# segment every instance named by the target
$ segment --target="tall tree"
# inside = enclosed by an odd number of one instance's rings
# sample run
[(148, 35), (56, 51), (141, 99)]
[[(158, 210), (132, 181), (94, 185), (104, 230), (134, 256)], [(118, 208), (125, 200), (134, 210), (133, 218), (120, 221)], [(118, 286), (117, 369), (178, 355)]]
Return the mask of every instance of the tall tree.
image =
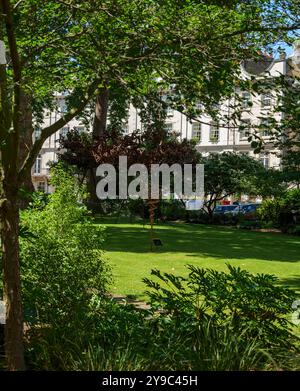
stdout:
[(282, 177), (278, 171), (266, 169), (259, 161), (247, 155), (229, 152), (225, 152), (221, 154), (213, 154), (207, 157), (201, 157), (200, 162), (204, 164), (205, 170), (204, 184), (205, 188), (205, 201), (203, 209), (211, 219), (217, 203), (230, 196), (244, 194), (259, 196), (273, 196), (281, 193), (282, 189)]

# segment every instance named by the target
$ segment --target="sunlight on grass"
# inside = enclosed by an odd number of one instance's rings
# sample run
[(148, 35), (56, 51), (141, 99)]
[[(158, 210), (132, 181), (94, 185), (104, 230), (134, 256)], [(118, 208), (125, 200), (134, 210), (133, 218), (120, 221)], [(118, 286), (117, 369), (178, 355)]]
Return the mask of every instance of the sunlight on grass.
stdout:
[(223, 227), (183, 224), (163, 224), (155, 227), (156, 236), (162, 240), (163, 246), (157, 248), (155, 252), (150, 253), (149, 228), (140, 224), (116, 223), (111, 220), (99, 218), (98, 223), (106, 225), (107, 238), (105, 248), (109, 260), (113, 266), (115, 280), (111, 290), (116, 293), (136, 296), (142, 298), (145, 288), (141, 278), (150, 276), (151, 269), (157, 268), (163, 271), (180, 275), (186, 275), (186, 265), (191, 264), (206, 268), (212, 268), (218, 270), (226, 270), (226, 263), (246, 269), (254, 273), (263, 273), (274, 274), (280, 279), (280, 283), (295, 289), (300, 293), (300, 237), (295, 237), (277, 234), (245, 231)]

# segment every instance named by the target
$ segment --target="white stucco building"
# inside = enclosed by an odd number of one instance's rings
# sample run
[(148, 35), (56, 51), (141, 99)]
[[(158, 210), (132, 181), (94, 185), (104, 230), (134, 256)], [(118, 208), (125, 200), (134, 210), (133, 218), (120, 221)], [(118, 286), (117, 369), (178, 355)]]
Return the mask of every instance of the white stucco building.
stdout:
[[(272, 144), (268, 141), (270, 137), (267, 131), (264, 132), (263, 139), (266, 144), (265, 151), (258, 155), (255, 155), (248, 140), (248, 134), (251, 133), (251, 128), (261, 125), (266, 120), (259, 117), (268, 117), (271, 113), (277, 98), (272, 91), (258, 96), (252, 96), (248, 91), (238, 91), (243, 101), (242, 105), (244, 109), (242, 115), (243, 129), (239, 129), (237, 125), (227, 120), (230, 116), (231, 107), (233, 102), (228, 100), (220, 104), (218, 108), (220, 115), (225, 120), (221, 120), (218, 124), (208, 115), (203, 115), (193, 121), (189, 121), (185, 115), (175, 110), (168, 110), (167, 115), (166, 128), (168, 131), (177, 133), (181, 139), (187, 138), (197, 140), (197, 149), (203, 154), (215, 153), (227, 151), (243, 153), (246, 153), (262, 161), (265, 166), (280, 168), (280, 158), (277, 156)], [(283, 58), (276, 60), (268, 58), (265, 63), (260, 66), (254, 62), (245, 63), (242, 67), (242, 78), (249, 78), (250, 76), (263, 77), (275, 77), (281, 74), (287, 74), (289, 68), (287, 59)], [(141, 128), (141, 122), (136, 109), (131, 106), (128, 124), (128, 132)], [(276, 116), (276, 120), (280, 120), (279, 112)]]

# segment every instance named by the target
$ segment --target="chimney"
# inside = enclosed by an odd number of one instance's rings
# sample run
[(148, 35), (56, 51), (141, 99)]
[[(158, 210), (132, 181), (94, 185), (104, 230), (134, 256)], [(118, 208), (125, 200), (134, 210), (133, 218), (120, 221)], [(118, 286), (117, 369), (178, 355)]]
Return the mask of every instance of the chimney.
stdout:
[(292, 58), (292, 62), (298, 67), (300, 67), (300, 41), (299, 39), (295, 41), (293, 46), (294, 48), (294, 52)]

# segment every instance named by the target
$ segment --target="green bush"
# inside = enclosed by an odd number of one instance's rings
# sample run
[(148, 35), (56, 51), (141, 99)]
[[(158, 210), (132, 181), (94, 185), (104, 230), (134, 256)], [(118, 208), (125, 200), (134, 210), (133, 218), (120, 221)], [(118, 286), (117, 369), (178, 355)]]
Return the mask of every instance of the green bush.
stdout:
[(272, 200), (265, 200), (257, 212), (260, 220), (264, 224), (270, 224), (276, 228), (280, 228), (283, 233), (298, 234), (300, 233), (297, 227), (300, 223), (300, 190), (298, 189), (288, 190), (281, 198), (279, 198)]
[(265, 347), (292, 348), (295, 340), (290, 328), (291, 325), (286, 316), (291, 312), (292, 304), (296, 297), (294, 292), (286, 288), (277, 286), (277, 277), (270, 275), (253, 275), (246, 271), (227, 265), (230, 273), (220, 272), (210, 269), (203, 269), (189, 265), (189, 278), (178, 277), (167, 273), (161, 273), (157, 270), (153, 270), (152, 274), (158, 278), (159, 283), (145, 278), (144, 281), (151, 290), (147, 292), (150, 298), (153, 307), (162, 309), (165, 314), (169, 314), (181, 321), (185, 318), (195, 322), (200, 322), (204, 319), (213, 321), (217, 324), (222, 324), (230, 319), (236, 331), (244, 333), (245, 337), (256, 338), (263, 343)]
[(196, 210), (194, 211), (187, 211), (186, 215), (187, 217), (187, 221), (191, 223), (202, 224), (209, 224), (211, 221), (210, 216), (202, 210)]
[(257, 339), (245, 340), (244, 333), (237, 333), (230, 322), (218, 325), (211, 321), (193, 322), (185, 317), (180, 320), (166, 314), (154, 314), (149, 311), (138, 310), (129, 305), (121, 305), (103, 298), (95, 297), (91, 310), (78, 318), (76, 328), (65, 328), (61, 330), (46, 328), (31, 332), (30, 343), (27, 347), (27, 358), (32, 369), (55, 370), (95, 370), (99, 371), (116, 370), (239, 370), (260, 369), (268, 362), (269, 358), (262, 350), (263, 345)]
[(271, 224), (273, 227), (278, 228), (279, 226), (279, 216), (281, 211), (283, 207), (283, 200), (281, 199), (268, 199), (263, 201), (260, 208), (258, 209), (257, 214), (261, 222), (265, 224)]
[(49, 196), (49, 202), (41, 208), (40, 202), (32, 204), (30, 209), (23, 212), (21, 216), (22, 226), (31, 234), (20, 238), (20, 256), (25, 314), (27, 322), (37, 322), (55, 327), (68, 324), (78, 311), (84, 311), (89, 302), (92, 291), (104, 293), (110, 278), (110, 272), (102, 251), (104, 233), (101, 226), (94, 225), (81, 201), (85, 198), (84, 189), (77, 184), (72, 172), (59, 165), (51, 170), (51, 182), (55, 187), (55, 192)]
[(72, 324), (64, 328), (43, 327), (31, 330), (26, 349), (28, 362), (32, 369), (60, 370), (230, 370), (295, 369), (297, 365), (297, 351), (294, 345), (296, 338), (291, 334), (286, 316), (291, 310), (291, 304), (294, 299), (293, 293), (287, 289), (277, 287), (275, 277), (266, 275), (252, 275), (245, 271), (230, 267), (228, 274), (215, 271), (189, 267), (190, 273), (187, 279), (156, 271), (152, 272), (161, 282), (145, 281), (148, 287), (152, 308), (148, 310), (139, 310), (128, 304), (120, 304), (107, 298), (94, 294), (85, 311), (80, 311), (75, 314)]
[(160, 203), (160, 216), (163, 220), (172, 221), (178, 220), (182, 220), (186, 218), (186, 212), (185, 205), (179, 200), (162, 200)]

